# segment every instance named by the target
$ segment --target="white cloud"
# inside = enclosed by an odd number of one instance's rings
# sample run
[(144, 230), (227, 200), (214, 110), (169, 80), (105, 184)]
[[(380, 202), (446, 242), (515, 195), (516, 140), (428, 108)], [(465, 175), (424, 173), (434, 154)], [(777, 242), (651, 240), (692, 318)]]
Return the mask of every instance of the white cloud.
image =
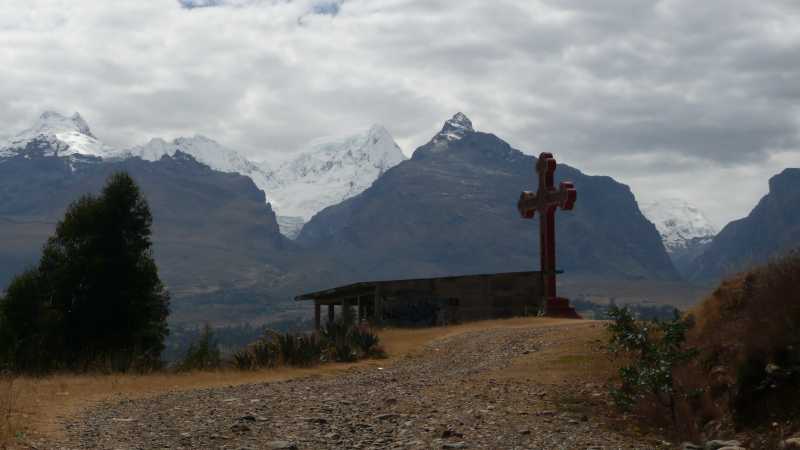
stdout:
[(273, 152), (291, 152), (314, 138), (379, 122), (385, 124), (408, 152), (435, 133), (443, 120), (459, 109), (469, 115), (478, 129), (492, 132), (529, 153), (550, 149), (562, 160), (588, 172), (608, 174), (631, 185), (638, 197), (685, 196), (707, 210), (718, 225), (745, 214), (766, 190), (766, 179), (786, 164), (798, 164), (800, 108), (800, 5), (793, 1), (690, 0), (537, 1), (349, 0), (345, 1), (283, 0), (119, 0), (111, 3), (86, 0), (9, 0), (0, 5), (0, 102), (0, 138), (26, 127), (41, 110), (81, 111), (99, 137), (119, 147), (143, 142), (151, 137), (203, 133), (255, 157), (266, 158)]

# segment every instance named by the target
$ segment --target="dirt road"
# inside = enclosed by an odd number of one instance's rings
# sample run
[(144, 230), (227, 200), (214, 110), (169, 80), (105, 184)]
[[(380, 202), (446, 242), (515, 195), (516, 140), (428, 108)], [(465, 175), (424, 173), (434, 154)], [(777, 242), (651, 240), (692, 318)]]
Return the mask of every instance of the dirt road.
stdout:
[(330, 376), (169, 393), (139, 400), (112, 401), (92, 408), (66, 424), (64, 441), (45, 444), (50, 448), (97, 449), (278, 449), (420, 449), (461, 448), (503, 449), (581, 449), (654, 448), (660, 445), (656, 439), (621, 432), (601, 414), (608, 400), (601, 379), (605, 372), (602, 357), (596, 349), (602, 325), (590, 322), (531, 321), (528, 325), (491, 328), (465, 332), (430, 342), (419, 350), (392, 361), (377, 361)]

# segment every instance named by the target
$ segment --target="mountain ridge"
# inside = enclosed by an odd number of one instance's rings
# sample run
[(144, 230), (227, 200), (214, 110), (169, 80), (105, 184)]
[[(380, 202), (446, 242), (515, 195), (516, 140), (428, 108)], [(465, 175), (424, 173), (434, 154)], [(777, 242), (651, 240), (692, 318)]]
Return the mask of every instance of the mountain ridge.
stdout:
[(0, 148), (0, 161), (16, 156), (63, 156), (72, 158), (74, 163), (93, 161), (97, 158), (110, 161), (137, 158), (153, 162), (165, 156), (172, 157), (178, 152), (192, 155), (197, 161), (222, 172), (237, 173), (251, 178), (257, 186), (267, 194), (266, 199), (281, 217), (279, 221), (282, 233), (293, 239), (311, 216), (328, 206), (335, 204), (366, 189), (373, 181), (389, 168), (407, 158), (384, 125), (375, 124), (363, 130), (332, 137), (321, 137), (311, 141), (306, 147), (281, 163), (255, 162), (239, 152), (205, 136), (197, 134), (191, 137), (179, 137), (168, 141), (158, 137), (150, 139), (147, 143), (126, 148), (112, 148), (97, 139), (84, 119), (78, 112), (69, 117), (53, 111), (45, 111), (30, 128), (18, 133)]
[(8, 158), (16, 156), (29, 156), (41, 153), (52, 156), (85, 156), (102, 157), (110, 154), (112, 149), (97, 139), (82, 116), (76, 111), (70, 118), (54, 111), (44, 111), (31, 127), (16, 134), (0, 146), (0, 158)]
[(696, 258), (691, 268), (692, 278), (697, 281), (712, 280), (763, 263), (785, 251), (800, 248), (800, 211), (797, 207), (800, 203), (800, 168), (787, 168), (769, 179), (769, 192), (763, 196), (746, 217), (730, 222), (717, 235), (703, 254)]
[[(348, 255), (355, 272), (372, 279), (446, 275), (535, 269), (538, 236), (533, 222), (520, 219), (515, 204), (521, 190), (536, 188), (535, 158), (513, 148), (495, 135), (464, 128), (457, 139), (442, 139), (450, 126), (449, 120), (439, 133), (413, 153), (412, 158), (393, 167), (362, 193), (317, 213), (301, 232), (297, 242), (307, 247), (321, 248), (323, 252)], [(569, 166), (559, 165), (556, 175), (557, 182), (570, 177), (579, 190), (576, 211), (557, 214), (558, 254), (559, 267), (579, 271), (591, 269), (616, 276), (673, 279), (678, 278), (654, 226), (639, 211), (630, 188), (605, 176), (588, 176)], [(619, 225), (620, 215), (598, 205), (619, 204), (630, 227)], [(604, 250), (590, 253), (580, 247), (590, 245), (585, 236), (593, 236)], [(614, 244), (629, 240), (631, 236), (641, 236), (640, 246)], [(593, 225), (585, 223), (589, 217), (597, 219)], [(592, 230), (600, 227), (607, 236)]]
[(385, 127), (376, 124), (363, 131), (342, 136), (318, 138), (310, 143), (307, 147), (280, 164), (272, 165), (268, 161), (257, 163), (245, 157), (238, 152), (202, 135), (196, 135), (190, 138), (180, 137), (171, 141), (155, 138), (145, 144), (116, 152), (116, 158), (139, 157), (153, 162), (164, 155), (172, 156), (177, 150), (193, 155), (198, 161), (223, 172), (237, 173), (250, 177), (267, 195), (266, 199), (280, 215), (281, 232), (291, 238), (295, 237), (306, 221), (318, 211), (361, 192), (387, 169), (405, 159), (401, 150)]

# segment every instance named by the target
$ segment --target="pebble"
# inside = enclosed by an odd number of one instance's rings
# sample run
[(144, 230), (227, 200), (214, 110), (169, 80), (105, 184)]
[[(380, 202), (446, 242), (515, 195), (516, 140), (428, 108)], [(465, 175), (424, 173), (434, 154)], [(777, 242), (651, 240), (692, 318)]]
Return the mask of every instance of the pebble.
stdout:
[(294, 444), (287, 441), (272, 441), (267, 443), (267, 448), (273, 450), (296, 450), (299, 448)]
[(728, 447), (740, 447), (740, 442), (735, 440), (726, 441), (722, 440), (710, 440), (705, 443), (704, 448), (706, 450), (719, 450)]
[[(614, 429), (604, 428), (602, 419), (588, 421), (587, 415), (570, 417), (558, 400), (566, 395), (584, 398), (588, 407), (595, 403), (602, 411), (608, 396), (596, 397), (598, 383), (590, 378), (565, 379), (546, 384), (520, 378), (505, 379), (498, 376), (525, 349), (532, 349), (526, 360), (535, 360), (543, 349), (575, 340), (564, 326), (532, 328), (494, 329), (464, 333), (436, 341), (437, 352), (425, 351), (393, 361), (378, 370), (373, 366), (354, 368), (331, 377), (308, 377), (294, 380), (188, 391), (177, 391), (140, 400), (109, 402), (93, 408), (66, 424), (66, 442), (41, 446), (45, 448), (95, 449), (100, 448), (263, 448), (277, 450), (389, 449), (532, 448), (563, 450), (602, 448), (625, 449), (651, 448), (655, 438), (626, 436)], [(137, 417), (133, 423), (112, 420)]]

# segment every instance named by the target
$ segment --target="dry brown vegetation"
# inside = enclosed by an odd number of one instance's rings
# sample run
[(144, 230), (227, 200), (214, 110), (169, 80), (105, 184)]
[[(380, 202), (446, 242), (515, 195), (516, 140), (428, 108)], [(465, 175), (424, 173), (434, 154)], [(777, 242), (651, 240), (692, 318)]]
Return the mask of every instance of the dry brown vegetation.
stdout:
[(701, 393), (685, 405), (682, 413), (687, 419), (687, 435), (709, 438), (722, 433), (739, 433), (752, 440), (751, 448), (769, 448), (782, 438), (800, 430), (797, 417), (800, 412), (800, 299), (800, 253), (795, 252), (761, 267), (733, 276), (726, 280), (701, 304), (690, 313), (696, 323), (689, 335), (688, 344), (701, 352), (694, 363), (677, 374), (676, 378), (687, 390), (702, 389)]
[(13, 445), (18, 436), (42, 437), (59, 435), (62, 431), (62, 419), (75, 416), (87, 408), (104, 401), (143, 398), (172, 391), (188, 390), (277, 381), (306, 377), (318, 377), (331, 376), (356, 367), (389, 365), (395, 360), (421, 351), (425, 345), (435, 340), (467, 332), (498, 327), (520, 327), (541, 326), (573, 322), (556, 319), (519, 318), (478, 322), (446, 327), (415, 329), (398, 329), (388, 328), (380, 331), (381, 342), (389, 357), (381, 360), (364, 360), (353, 363), (338, 363), (306, 368), (280, 367), (266, 370), (244, 371), (233, 370), (199, 371), (184, 373), (156, 373), (144, 375), (120, 374), (59, 374), (43, 377), (21, 377), (14, 379), (3, 379), (0, 388), (0, 407), (3, 411), (3, 416), (0, 420), (0, 448)]
[(15, 377), (8, 375), (0, 375), (0, 445), (6, 442), (11, 442), (15, 437), (16, 432), (20, 429), (16, 416), (14, 416), (16, 395), (15, 384)]

